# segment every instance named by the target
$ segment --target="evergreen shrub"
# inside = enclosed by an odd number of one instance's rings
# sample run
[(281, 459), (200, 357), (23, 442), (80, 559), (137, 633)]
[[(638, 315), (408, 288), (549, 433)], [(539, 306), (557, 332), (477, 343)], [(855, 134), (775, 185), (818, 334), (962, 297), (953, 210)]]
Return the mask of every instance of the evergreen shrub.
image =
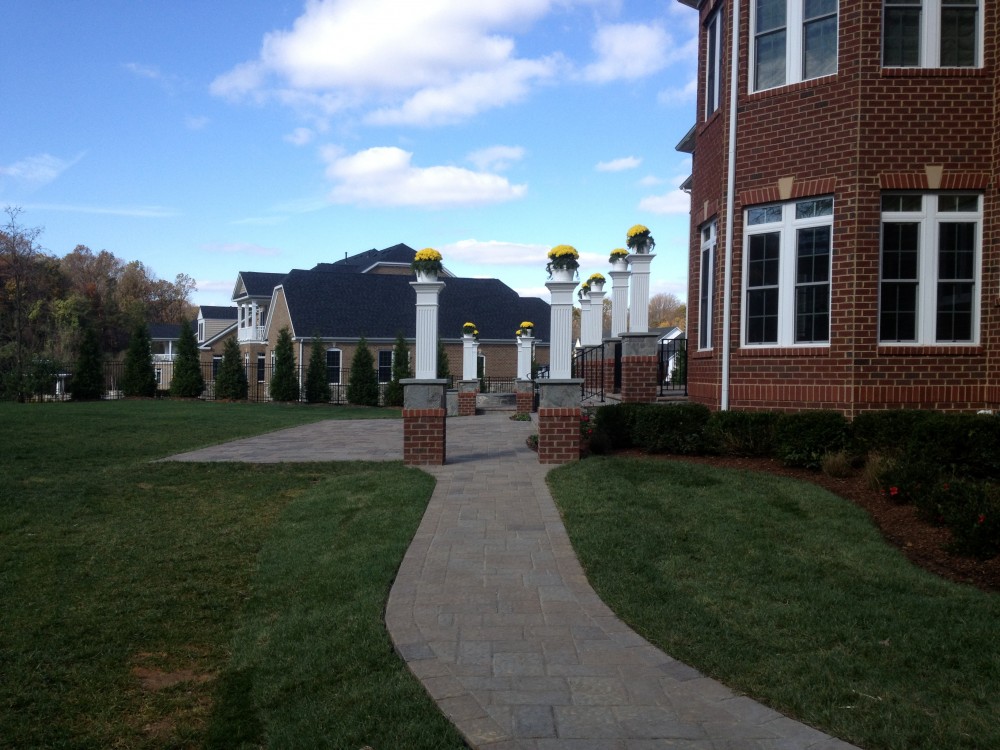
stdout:
[(706, 437), (705, 432), (711, 413), (707, 406), (695, 403), (681, 403), (679, 404), (651, 404), (637, 412), (633, 433), (633, 440), (636, 446), (649, 453), (696, 454), (704, 452), (706, 445)]
[(776, 450), (775, 435), (775, 428), (779, 418), (779, 413), (766, 411), (716, 411), (711, 414), (706, 430), (708, 442), (712, 449), (724, 455), (741, 456), (773, 456)]
[(848, 432), (848, 422), (841, 412), (830, 410), (812, 410), (803, 412), (781, 414), (775, 425), (775, 438), (777, 455), (786, 465), (820, 469), (825, 455), (845, 449)]

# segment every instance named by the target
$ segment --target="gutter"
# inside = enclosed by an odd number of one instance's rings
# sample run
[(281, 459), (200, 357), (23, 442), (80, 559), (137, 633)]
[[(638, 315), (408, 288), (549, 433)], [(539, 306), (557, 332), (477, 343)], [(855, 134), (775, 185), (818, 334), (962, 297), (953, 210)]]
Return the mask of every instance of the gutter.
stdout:
[(733, 233), (735, 206), (737, 108), (739, 79), (739, 40), (740, 6), (739, 0), (735, 0), (731, 3), (733, 8), (731, 30), (732, 41), (731, 48), (730, 104), (729, 121), (727, 189), (726, 208), (726, 229), (724, 283), (724, 304), (720, 409), (724, 411), (729, 410), (729, 390), (731, 347), (731, 316)]

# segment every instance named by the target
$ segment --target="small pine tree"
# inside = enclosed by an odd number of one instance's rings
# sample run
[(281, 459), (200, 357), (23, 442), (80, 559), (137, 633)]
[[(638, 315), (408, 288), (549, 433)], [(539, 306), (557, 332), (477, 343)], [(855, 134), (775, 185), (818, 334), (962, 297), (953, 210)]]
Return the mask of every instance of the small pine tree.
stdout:
[(325, 356), (322, 343), (318, 337), (314, 336), (311, 343), (311, 352), (306, 374), (305, 389), (307, 403), (328, 403), (331, 399), (331, 392), (328, 380)]
[(188, 320), (182, 321), (177, 347), (177, 354), (170, 386), (170, 392), (172, 396), (186, 398), (197, 398), (202, 394), (205, 385), (200, 362), (195, 333)]
[(379, 394), (377, 375), (375, 371), (373, 356), (368, 348), (366, 340), (362, 337), (359, 342), (352, 361), (347, 392), (347, 399), (350, 404), (365, 406), (378, 406)]
[(404, 390), (400, 381), (411, 377), (409, 362), (409, 351), (403, 334), (401, 330), (397, 335), (393, 350), (392, 377), (390, 381), (386, 386), (384, 396), (384, 405), (389, 406), (403, 406), (404, 400)]
[(157, 386), (152, 361), (151, 344), (148, 328), (145, 323), (140, 323), (133, 331), (125, 357), (123, 375), (121, 384), (123, 395), (127, 397), (152, 397), (156, 395)]
[(449, 360), (442, 340), (439, 337), (437, 347), (437, 379), (450, 379), (451, 376)]
[(296, 373), (296, 364), (292, 339), (288, 327), (284, 327), (280, 330), (274, 351), (274, 365), (269, 390), (272, 400), (286, 402), (298, 401), (300, 396), (298, 379)]
[(72, 383), (72, 395), (74, 400), (96, 400), (100, 399), (104, 389), (104, 378), (102, 358), (97, 334), (91, 326), (86, 325), (83, 332), (78, 357)]
[(241, 400), (247, 398), (248, 392), (248, 380), (244, 369), (238, 344), (234, 338), (230, 338), (224, 345), (223, 356), (217, 373), (215, 385), (215, 398), (222, 399)]

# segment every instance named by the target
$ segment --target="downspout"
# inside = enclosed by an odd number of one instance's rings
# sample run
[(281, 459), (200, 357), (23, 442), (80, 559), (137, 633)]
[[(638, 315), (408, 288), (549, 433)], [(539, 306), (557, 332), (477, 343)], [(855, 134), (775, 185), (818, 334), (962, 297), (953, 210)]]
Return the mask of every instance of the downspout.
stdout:
[(732, 0), (733, 9), (731, 31), (732, 40), (731, 46), (730, 104), (728, 138), (728, 158), (724, 284), (724, 303), (721, 382), (720, 409), (724, 411), (729, 409), (729, 390), (731, 343), (731, 315), (733, 232), (735, 205), (736, 144), (739, 74), (740, 0)]

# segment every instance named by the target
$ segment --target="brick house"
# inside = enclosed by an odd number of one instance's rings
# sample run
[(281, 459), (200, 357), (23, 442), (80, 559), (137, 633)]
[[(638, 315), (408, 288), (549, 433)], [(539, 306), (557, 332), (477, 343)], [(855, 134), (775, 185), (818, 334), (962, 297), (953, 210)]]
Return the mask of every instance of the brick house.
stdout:
[(965, 411), (1000, 407), (1000, 164), (997, 0), (689, 0), (680, 0), (700, 14), (697, 123), (677, 148), (692, 153), (690, 258), (688, 387), (691, 398), (715, 408), (793, 410), (830, 407), (851, 416), (862, 410), (907, 407)]
[[(399, 331), (409, 343), (412, 364), (416, 322), (415, 293), (410, 284), (414, 279), (410, 264), (416, 251), (402, 244), (383, 250), (366, 251), (333, 263), (321, 263), (309, 270), (293, 270), (287, 273), (239, 272), (233, 295), (228, 328), (220, 325), (225, 319), (213, 308), (201, 309), (209, 319), (205, 326), (206, 338), (199, 338), (204, 363), (220, 357), (225, 338), (236, 335), (249, 375), (263, 383), (273, 363), (273, 354), (280, 330), (287, 326), (292, 336), (297, 364), (304, 378), (314, 336), (321, 340), (332, 385), (346, 385), (346, 374), (362, 335), (375, 359), (380, 383), (391, 379), (392, 350)], [(523, 298), (497, 279), (457, 278), (446, 270), (440, 275), (445, 284), (439, 299), (439, 335), (448, 356), (450, 372), (456, 380), (462, 377), (462, 326), (467, 320), (476, 323), (480, 332), (480, 359), (485, 377), (513, 378), (516, 371), (515, 331), (525, 319), (536, 323), (536, 360), (545, 365), (548, 361), (549, 304), (539, 298)]]

